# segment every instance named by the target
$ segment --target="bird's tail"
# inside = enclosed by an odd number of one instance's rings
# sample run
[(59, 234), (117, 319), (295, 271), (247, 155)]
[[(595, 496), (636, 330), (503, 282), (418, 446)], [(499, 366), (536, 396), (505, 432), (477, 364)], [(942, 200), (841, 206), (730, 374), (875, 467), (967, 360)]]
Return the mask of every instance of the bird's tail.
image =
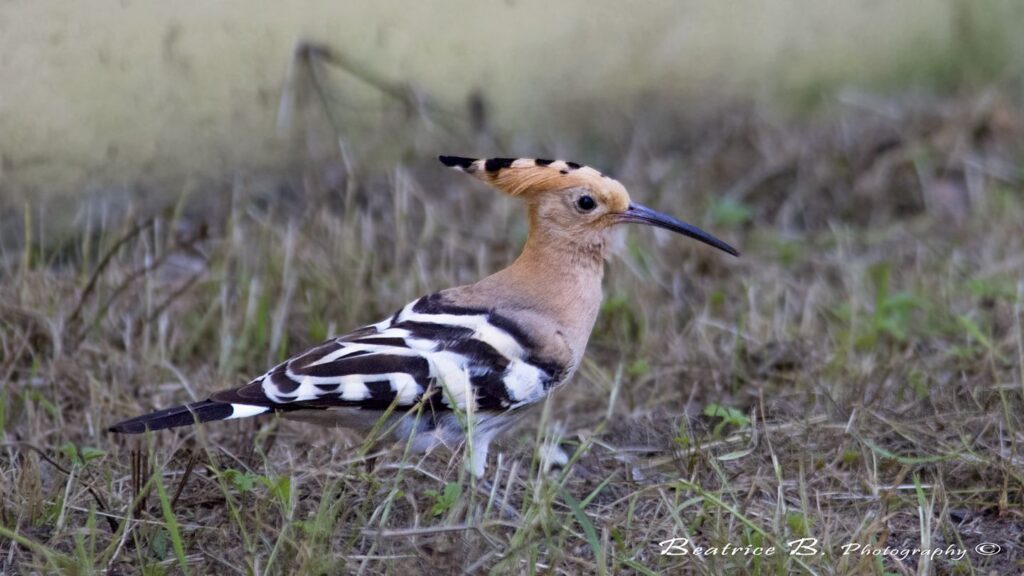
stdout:
[(112, 426), (108, 430), (112, 432), (134, 434), (143, 433), (147, 430), (157, 430), (190, 425), (197, 423), (253, 416), (270, 411), (270, 407), (245, 404), (240, 404), (210, 400), (202, 401), (174, 407), (154, 412), (123, 421)]

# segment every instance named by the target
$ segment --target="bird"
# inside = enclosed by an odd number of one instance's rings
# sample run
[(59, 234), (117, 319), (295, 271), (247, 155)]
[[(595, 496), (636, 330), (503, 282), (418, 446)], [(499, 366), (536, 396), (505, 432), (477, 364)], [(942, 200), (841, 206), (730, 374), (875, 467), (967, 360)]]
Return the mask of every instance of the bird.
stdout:
[(739, 257), (737, 249), (695, 226), (634, 202), (623, 184), (593, 168), (573, 162), (535, 158), (471, 158), (440, 155), (440, 163), (478, 179), (526, 203), (529, 231), (520, 255), (505, 268), (471, 284), (445, 289), (414, 300), (386, 319), (330, 339), (280, 363), (245, 385), (213, 393), (208, 399), (153, 412), (117, 423), (109, 428), (111, 432), (134, 434), (213, 421), (254, 417), (268, 414), (357, 430), (379, 430), (382, 422), (396, 439), (407, 442), (414, 452), (428, 452), (441, 445), (453, 450), (468, 443), (468, 470), (478, 478), (485, 474), (490, 442), (515, 422), (522, 413), (574, 378), (601, 308), (604, 265), (610, 249), (611, 231), (622, 224), (635, 223), (666, 229)]

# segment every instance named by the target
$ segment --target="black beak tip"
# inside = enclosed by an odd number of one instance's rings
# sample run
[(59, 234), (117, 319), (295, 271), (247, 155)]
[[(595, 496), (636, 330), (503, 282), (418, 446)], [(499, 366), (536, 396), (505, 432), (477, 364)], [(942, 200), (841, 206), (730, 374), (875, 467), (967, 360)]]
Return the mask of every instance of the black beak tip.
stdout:
[(731, 245), (723, 241), (716, 239), (715, 238), (716, 242), (703, 241), (713, 247), (718, 249), (734, 257), (740, 257), (741, 253)]
[(718, 242), (715, 246), (734, 257), (741, 257), (741, 252), (735, 248), (730, 244), (719, 239)]

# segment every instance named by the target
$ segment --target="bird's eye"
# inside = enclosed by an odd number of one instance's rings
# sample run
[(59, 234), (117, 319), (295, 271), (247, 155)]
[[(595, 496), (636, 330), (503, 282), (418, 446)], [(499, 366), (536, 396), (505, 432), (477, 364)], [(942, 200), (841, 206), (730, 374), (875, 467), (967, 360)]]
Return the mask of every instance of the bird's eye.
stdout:
[(583, 195), (577, 199), (576, 205), (581, 211), (588, 212), (592, 210), (596, 207), (597, 203), (591, 196), (587, 195)]

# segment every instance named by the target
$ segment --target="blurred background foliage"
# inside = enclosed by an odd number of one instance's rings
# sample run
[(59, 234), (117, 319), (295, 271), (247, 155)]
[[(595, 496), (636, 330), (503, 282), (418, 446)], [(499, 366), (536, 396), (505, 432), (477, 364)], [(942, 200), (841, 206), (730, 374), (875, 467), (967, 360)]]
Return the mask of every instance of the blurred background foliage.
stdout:
[(751, 103), (781, 113), (806, 113), (831, 108), (838, 100), (857, 101), (865, 90), (877, 94), (911, 91), (949, 93), (994, 83), (1019, 85), (1024, 39), (1019, 31), (1024, 5), (1012, 0), (938, 0), (818, 2), (807, 0), (713, 2), (669, 1), (639, 3), (519, 0), (500, 2), (409, 3), (396, 0), (376, 2), (177, 2), (172, 5), (130, 0), (99, 0), (91, 3), (7, 2), (0, 9), (0, 192), (7, 200), (103, 187), (154, 185), (177, 188), (189, 177), (226, 177), (239, 170), (278, 170), (295, 166), (295, 142), (280, 130), (278, 114), (296, 42), (304, 40), (328, 45), (350, 65), (347, 72), (330, 74), (335, 89), (334, 115), (345, 135), (355, 140), (379, 138), (380, 128), (396, 127), (395, 96), (352, 75), (353, 68), (366, 71), (419, 104), (428, 103), (449, 128), (464, 131), (483, 121), (490, 130), (516, 136), (503, 146), (481, 145), (476, 154), (534, 153), (538, 142), (579, 140), (599, 149), (601, 140), (619, 140), (653, 108), (686, 115)]

